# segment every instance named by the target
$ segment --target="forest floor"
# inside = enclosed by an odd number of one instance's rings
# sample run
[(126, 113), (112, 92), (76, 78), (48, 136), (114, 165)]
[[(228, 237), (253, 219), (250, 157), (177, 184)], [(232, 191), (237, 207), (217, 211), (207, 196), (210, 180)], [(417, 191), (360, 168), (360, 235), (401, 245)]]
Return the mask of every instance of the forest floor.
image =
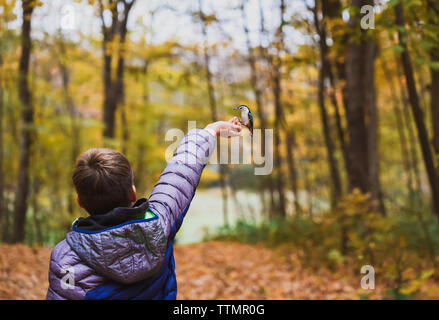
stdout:
[[(178, 285), (178, 299), (359, 299), (366, 294), (373, 299), (384, 297), (384, 290), (380, 290), (379, 286), (368, 293), (360, 287), (361, 274), (348, 276), (349, 272), (344, 272), (336, 274), (324, 268), (314, 271), (303, 268), (297, 255), (280, 250), (274, 250), (258, 245), (248, 245), (239, 243), (214, 241), (187, 245), (175, 245), (176, 270)], [(51, 248), (31, 247), (20, 245), (0, 245), (0, 299), (44, 299), (48, 284), (48, 267)]]

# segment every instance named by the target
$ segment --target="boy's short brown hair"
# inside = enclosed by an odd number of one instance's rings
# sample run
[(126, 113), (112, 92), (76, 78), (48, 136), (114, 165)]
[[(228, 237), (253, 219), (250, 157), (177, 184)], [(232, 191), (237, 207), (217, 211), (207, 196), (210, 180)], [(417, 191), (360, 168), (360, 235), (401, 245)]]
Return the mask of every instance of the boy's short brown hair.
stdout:
[(82, 207), (91, 215), (103, 214), (117, 207), (130, 206), (130, 198), (131, 188), (133, 184), (133, 172), (130, 164), (126, 157), (121, 153), (115, 150), (103, 148), (93, 148), (87, 150), (78, 157), (72, 179)]

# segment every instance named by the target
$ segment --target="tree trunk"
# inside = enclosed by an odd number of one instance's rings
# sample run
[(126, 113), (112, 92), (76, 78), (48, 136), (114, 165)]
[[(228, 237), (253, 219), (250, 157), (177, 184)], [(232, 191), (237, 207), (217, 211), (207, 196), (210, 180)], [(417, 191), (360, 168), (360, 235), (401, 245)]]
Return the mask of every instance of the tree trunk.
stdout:
[(126, 45), (127, 25), (128, 15), (131, 7), (125, 4), (124, 11), (124, 18), (120, 24), (119, 37), (120, 35), (119, 45), (118, 62), (117, 66), (116, 75), (115, 90), (117, 98), (117, 104), (121, 110), (122, 148), (122, 153), (126, 154), (129, 137), (129, 133), (126, 114), (127, 114), (125, 102), (125, 96), (124, 75), (125, 65)]
[(111, 27), (105, 27), (104, 18), (103, 14), (104, 10), (102, 0), (100, 0), (99, 3), (101, 18), (103, 37), (103, 41), (102, 46), (104, 59), (103, 64), (103, 75), (104, 91), (103, 114), (104, 129), (103, 133), (104, 137), (110, 138), (114, 138), (115, 124), (115, 115), (117, 103), (112, 83), (112, 62), (113, 54), (111, 46), (112, 40), (113, 42), (116, 31), (117, 19), (117, 5), (111, 8), (112, 16), (112, 23)]
[(360, 26), (360, 8), (364, 5), (373, 5), (373, 0), (351, 0), (351, 6), (356, 9), (348, 21), (348, 26), (353, 34), (348, 40), (346, 58), (346, 65), (347, 99), (346, 114), (349, 136), (349, 169), (348, 173), (351, 188), (357, 188), (363, 193), (370, 193), (372, 209), (378, 212), (385, 213), (381, 192), (379, 178), (379, 164), (377, 151), (378, 133), (378, 113), (376, 105), (374, 78), (375, 71), (374, 64), (376, 50), (374, 40)]
[[(214, 122), (218, 121), (217, 107), (216, 102), (215, 96), (215, 92), (213, 87), (212, 74), (210, 70), (210, 58), (207, 45), (207, 26), (206, 19), (202, 10), (202, 0), (199, 0), (200, 17), (202, 22), (202, 32), (203, 38), (205, 42), (204, 51), (204, 64), (206, 76), (207, 84), (207, 88), (212, 121)], [(223, 211), (224, 225), (227, 226), (229, 225), (228, 214), (228, 194), (226, 184), (227, 168), (228, 167), (220, 164), (219, 163), (220, 178), (219, 176), (223, 205)], [(218, 143), (217, 148), (218, 152), (220, 149), (220, 143)]]
[[(312, 179), (310, 176), (312, 170), (309, 169), (307, 163), (306, 163), (302, 166), (303, 168), (303, 173), (304, 187), (306, 192), (307, 204), (308, 213), (308, 217), (311, 218), (313, 217), (313, 198), (314, 194), (313, 189), (313, 184)], [(311, 163), (308, 164), (311, 165)]]
[(280, 136), (281, 132), (280, 128), (276, 124), (275, 126), (280, 129), (275, 130), (274, 135), (274, 158), (275, 156), (274, 163), (276, 168), (275, 185), (277, 192), (277, 203), (276, 210), (272, 216), (275, 217), (286, 218), (286, 200), (284, 191), (285, 187), (283, 177), (281, 156), (280, 153), (280, 147), (279, 149), (281, 138)]
[[(275, 117), (274, 124), (275, 129), (274, 136), (274, 162), (276, 170), (275, 183), (278, 197), (278, 201), (276, 215), (282, 218), (285, 218), (287, 214), (286, 207), (287, 203), (285, 193), (285, 184), (283, 175), (281, 153), (280, 155), (281, 135), (282, 131), (288, 134), (285, 121), (282, 100), (282, 90), (281, 81), (282, 63), (279, 55), (284, 48), (283, 27), (285, 23), (284, 19), (285, 9), (285, 0), (280, 0), (280, 24), (277, 31), (277, 38), (274, 43), (277, 54), (273, 55), (269, 53), (264, 54), (266, 59), (271, 68), (272, 76), (272, 90), (274, 98)], [(294, 166), (294, 163), (293, 159), (291, 158), (286, 161)], [(287, 157), (292, 154), (292, 152), (288, 152)], [(293, 166), (291, 172), (296, 171)], [(297, 199), (297, 194), (294, 194), (295, 199)], [(294, 180), (293, 175), (290, 179)]]
[[(0, 213), (1, 217), (0, 224), (1, 236), (0, 240), (7, 243), (11, 240), (10, 237), (9, 227), (10, 225), (10, 214), (5, 200), (8, 200), (4, 196), (4, 191), (5, 187), (4, 180), (4, 174), (2, 174), (0, 176)], [(3, 155), (4, 149), (3, 142), (4, 144), (3, 135), (3, 123), (4, 111), (3, 106), (7, 105), (7, 101), (4, 100), (3, 89), (6, 85), (6, 82), (3, 76), (3, 72), (0, 75), (0, 130), (0, 171), (3, 173)], [(0, 66), (3, 61), (0, 55)]]
[(342, 153), (344, 165), (346, 172), (350, 172), (349, 165), (347, 143), (345, 130), (342, 123), (342, 116), (341, 116), (339, 104), (336, 97), (336, 90), (337, 86), (334, 75), (332, 71), (332, 67), (328, 58), (327, 61), (327, 71), (331, 89), (329, 93), (330, 100), (334, 108), (335, 117), (336, 123), (337, 134), (339, 139), (340, 147)]
[[(243, 24), (243, 29), (246, 37), (246, 41), (248, 56), (248, 61), (250, 69), (250, 79), (253, 92), (254, 93), (257, 110), (258, 117), (260, 122), (260, 127), (263, 132), (267, 126), (267, 122), (262, 101), (262, 93), (258, 83), (258, 76), (256, 64), (256, 58), (254, 54), (253, 49), (251, 45), (249, 31), (247, 23), (247, 17), (245, 13), (244, 2), (240, 7)], [(265, 137), (266, 136), (262, 135), (262, 154), (265, 155)]]
[(37, 244), (41, 245), (43, 242), (43, 235), (41, 226), (41, 222), (38, 216), (39, 209), (38, 200), (41, 182), (37, 179), (35, 179), (32, 184), (33, 188), (32, 193), (32, 198), (31, 202), (33, 214), (33, 222), (35, 229)]
[(314, 25), (319, 36), (320, 62), (318, 86), (318, 102), (322, 124), (323, 133), (325, 144), (327, 151), (327, 156), (328, 162), (332, 185), (331, 186), (331, 199), (332, 207), (335, 208), (342, 194), (342, 189), (340, 175), (337, 163), (334, 155), (335, 151), (334, 144), (332, 140), (328, 114), (326, 107), (324, 94), (325, 90), (324, 82), (328, 74), (328, 66), (326, 39), (326, 30), (325, 21), (319, 21), (318, 1), (316, 1), (314, 9), (312, 9), (314, 18)]
[[(337, 163), (333, 155), (335, 150), (334, 144), (331, 137), (328, 115), (326, 110), (324, 93), (325, 89), (324, 82), (327, 77), (332, 88), (329, 94), (330, 99), (335, 110), (335, 115), (337, 130), (346, 171), (349, 177), (350, 165), (344, 130), (342, 126), (342, 122), (337, 100), (335, 94), (336, 87), (335, 83), (335, 79), (331, 68), (331, 64), (328, 57), (327, 36), (326, 19), (331, 16), (335, 17), (340, 10), (338, 1), (329, 1), (322, 0), (322, 21), (319, 23), (318, 6), (317, 0), (313, 11), (315, 27), (319, 35), (320, 59), (320, 63), (318, 87), (318, 98), (323, 130), (327, 152), (328, 162), (330, 170), (332, 184), (331, 193), (331, 199), (332, 207), (336, 209), (343, 192), (340, 175)], [(341, 216), (339, 222), (341, 226), (340, 245), (340, 250), (343, 256), (347, 253), (348, 244), (347, 229), (344, 221), (345, 217)]]
[(275, 181), (276, 188), (277, 192), (277, 201), (278, 199), (276, 214), (282, 218), (286, 218), (286, 199), (284, 191), (285, 187), (283, 172), (282, 167), (282, 161), (280, 152), (281, 138), (281, 132), (284, 127), (283, 110), (282, 111), (281, 96), (280, 61), (274, 63), (270, 57), (273, 73), (273, 92), (275, 103), (275, 118), (274, 147), (274, 162), (276, 170)]
[(341, 181), (340, 176), (338, 168), (334, 155), (335, 150), (333, 142), (331, 137), (329, 121), (324, 98), (324, 70), (322, 66), (320, 67), (319, 74), (318, 97), (320, 113), (325, 144), (327, 151), (327, 157), (332, 184), (331, 191), (332, 196), (331, 197), (332, 206), (335, 208), (342, 194)]
[[(10, 242), (10, 221), (10, 213), (6, 202), (7, 198), (4, 197), (5, 183), (3, 171), (4, 144), (3, 125), (4, 118), (5, 114), (4, 106), (7, 106), (6, 96), (4, 96), (3, 91), (6, 86), (6, 80), (3, 75), (3, 71), (2, 67), (3, 63), (3, 58), (0, 53), (0, 172), (3, 172), (0, 175), (0, 224), (1, 236), (0, 241), (6, 242)], [(15, 121), (8, 121), (12, 124), (10, 129), (15, 142), (15, 138), (14, 134), (15, 130), (15, 125), (12, 125)]]
[(2, 71), (3, 64), (2, 51), (0, 51), (0, 172), (3, 174), (0, 174), (0, 230), (3, 230), (4, 216), (4, 186), (3, 161), (4, 151), (3, 130), (3, 90), (4, 86), (3, 77), (3, 69)]
[[(260, 123), (260, 129), (262, 130), (261, 141), (261, 151), (262, 156), (265, 156), (265, 136), (264, 132), (267, 127), (267, 122), (266, 115), (264, 111), (264, 106), (262, 100), (263, 94), (258, 83), (258, 75), (256, 63), (256, 57), (253, 51), (250, 40), (248, 25), (248, 21), (247, 17), (245, 13), (245, 6), (244, 4), (245, 0), (244, 0), (240, 7), (243, 24), (243, 29), (246, 36), (246, 42), (248, 54), (248, 61), (250, 69), (250, 79), (253, 92), (255, 97), (255, 101), (257, 109), (257, 113)], [(275, 210), (274, 203), (274, 196), (273, 183), (271, 175), (265, 175), (262, 179), (264, 189), (268, 189), (270, 195), (271, 203), (271, 210)]]
[[(115, 134), (115, 118), (118, 105), (124, 102), (124, 85), (123, 81), (124, 67), (125, 42), (126, 38), (128, 17), (135, 0), (128, 1), (126, 0), (110, 0), (109, 3), (112, 16), (112, 21), (111, 26), (107, 27), (104, 22), (104, 8), (102, 0), (99, 0), (99, 7), (101, 19), (103, 38), (103, 50), (104, 60), (103, 71), (104, 93), (103, 113), (104, 129), (103, 135), (107, 138), (114, 138)], [(115, 53), (111, 48), (116, 40), (120, 48), (118, 55), (118, 60), (116, 72), (116, 79), (113, 81), (112, 72), (112, 63)], [(123, 142), (128, 139), (128, 131), (125, 124), (123, 125), (122, 132), (123, 138)], [(122, 113), (122, 122), (126, 124), (125, 110)]]
[[(117, 106), (115, 96), (112, 85), (111, 74), (111, 56), (105, 53), (104, 62), (103, 72), (104, 84), (104, 98), (103, 115), (103, 119), (105, 127), (103, 133), (104, 137), (110, 138), (114, 138), (115, 132), (115, 114)], [(103, 51), (108, 51), (105, 47)]]
[[(329, 92), (329, 96), (335, 112), (335, 117), (338, 137), (340, 141), (340, 147), (342, 151), (344, 166), (348, 176), (347, 187), (348, 191), (352, 191), (352, 186), (350, 185), (351, 165), (349, 158), (348, 143), (348, 138), (346, 132), (342, 123), (342, 119), (338, 102), (336, 96), (337, 88), (339, 84), (342, 97), (342, 104), (341, 104), (346, 114), (347, 104), (346, 68), (346, 49), (348, 37), (347, 34), (340, 34), (330, 28), (327, 29), (332, 33), (331, 37), (337, 45), (334, 50), (338, 50), (333, 54), (336, 58), (332, 61), (327, 57), (327, 71), (331, 89)], [(322, 0), (322, 13), (323, 19), (339, 19), (342, 14), (343, 9), (340, 0)], [(332, 68), (334, 65), (336, 73), (333, 72)], [(323, 44), (327, 47), (326, 43)]]
[(286, 129), (286, 133), (287, 155), (287, 163), (291, 180), (291, 185), (294, 198), (293, 202), (296, 216), (300, 214), (302, 211), (299, 200), (298, 189), (298, 176), (296, 168), (296, 161), (294, 151), (296, 143), (295, 140), (294, 131)]
[(406, 92), (404, 89), (404, 85), (402, 81), (404, 77), (403, 73), (401, 69), (400, 61), (395, 53), (397, 77), (397, 85), (399, 89), (400, 94), (403, 106), (402, 114), (405, 126), (407, 128), (408, 136), (409, 154), (411, 166), (412, 167), (417, 190), (422, 193), (420, 173), (418, 157), (416, 138), (410, 114), (410, 108), (407, 97)]
[[(78, 119), (78, 113), (73, 99), (70, 92), (70, 79), (69, 70), (66, 64), (67, 58), (65, 44), (63, 39), (62, 34), (60, 34), (59, 45), (60, 53), (59, 66), (62, 78), (63, 94), (64, 101), (66, 105), (68, 116), (69, 114), (70, 130), (70, 160), (72, 167), (74, 167), (78, 156), (79, 155), (81, 142), (80, 141), (80, 127)], [(74, 208), (76, 203), (75, 198), (76, 193), (74, 188), (71, 185), (69, 192), (67, 202), (68, 200), (68, 211), (70, 215), (74, 215)]]
[[(366, 113), (365, 96), (364, 69), (373, 67), (365, 64), (366, 62), (364, 53), (366, 48), (364, 43), (364, 39), (360, 42), (355, 40), (349, 39), (347, 46), (346, 61), (346, 89), (347, 97), (346, 114), (349, 137), (348, 151), (351, 170), (349, 173), (349, 180), (352, 188), (358, 188), (361, 192), (365, 193), (369, 192), (369, 183), (368, 178), (369, 174), (368, 161), (368, 143), (367, 141), (368, 133), (365, 121)], [(348, 23), (348, 27), (354, 31), (361, 30), (359, 26), (359, 19), (358, 15), (352, 15)], [(360, 0), (352, 0), (351, 5), (359, 10), (360, 6), (364, 3)]]
[(410, 108), (408, 104), (408, 100), (405, 93), (402, 83), (399, 83), (400, 89), (404, 94), (401, 94), (403, 102), (403, 108), (402, 113), (404, 121), (405, 126), (407, 129), (408, 134), (409, 154), (410, 159), (411, 167), (413, 171), (416, 188), (421, 194), (422, 192), (421, 175), (419, 165), (419, 159), (416, 140), (415, 131), (413, 127), (412, 118), (410, 115)]
[(406, 84), (411, 108), (417, 129), (418, 133), (418, 138), (420, 143), (427, 174), (430, 186), (434, 213), (439, 217), (439, 191), (435, 166), (432, 152), (430, 148), (427, 130), (425, 125), (423, 113), (419, 103), (419, 99), (417, 94), (413, 71), (407, 45), (402, 30), (405, 30), (405, 25), (403, 9), (402, 5), (399, 2), (395, 7), (395, 13), (397, 25), (399, 26), (398, 34), (399, 44), (403, 49), (401, 56), (401, 60), (403, 67), (406, 80)]
[[(259, 14), (260, 21), (259, 38), (259, 57), (265, 60), (265, 61), (269, 62), (267, 55), (266, 50), (263, 45), (264, 40), (266, 37), (265, 19), (264, 15), (264, 11), (262, 5), (262, 0), (258, 0)], [(275, 211), (276, 209), (275, 193), (275, 189), (274, 180), (270, 174), (267, 180), (267, 186), (270, 193), (270, 204), (271, 210), (268, 215), (269, 219), (271, 217), (271, 213)], [(268, 119), (267, 124), (268, 126)], [(265, 149), (264, 152), (265, 154)]]
[[(439, 70), (430, 68), (431, 80), (431, 89), (430, 87), (431, 103), (432, 124), (433, 130), (433, 144), (435, 153), (437, 158), (439, 155)], [(436, 51), (430, 53), (430, 55), (433, 62), (439, 63), (439, 53)]]
[(27, 0), (23, 0), (22, 3), (23, 16), (21, 40), (22, 48), (19, 65), (19, 97), (22, 107), (21, 117), (22, 125), (20, 137), (19, 154), (18, 181), (14, 204), (14, 229), (13, 242), (24, 242), (25, 230), (26, 213), (28, 205), (30, 161), (31, 149), (33, 143), (33, 135), (34, 113), (28, 81), (29, 73), (29, 66), (31, 50), (31, 19), (33, 8), (33, 1)]
[[(139, 189), (137, 190), (143, 190), (145, 186), (144, 181), (146, 178), (147, 168), (145, 165), (145, 161), (144, 156), (146, 153), (147, 145), (145, 142), (145, 136), (141, 135), (137, 137), (137, 145), (136, 149), (137, 159), (137, 164), (135, 178), (135, 184)], [(148, 74), (149, 64), (150, 63), (148, 59), (144, 59), (144, 63), (142, 72), (143, 74), (143, 79), (141, 80), (143, 83), (143, 99), (144, 109), (139, 118), (140, 125), (144, 128), (149, 125), (146, 116), (149, 110), (150, 97), (149, 90), (149, 78)]]
[(390, 94), (393, 106), (393, 110), (395, 117), (396, 127), (398, 135), (401, 151), (401, 157), (404, 171), (407, 173), (407, 189), (409, 196), (413, 190), (413, 176), (412, 178), (413, 169), (411, 165), (409, 154), (410, 154), (405, 129), (403, 113), (400, 107), (400, 102), (396, 93), (395, 90), (396, 87), (395, 82), (385, 60), (381, 59), (381, 67), (384, 73), (384, 77), (388, 82)]
[[(341, 35), (335, 31), (331, 35), (334, 42), (337, 43), (337, 51), (335, 55), (336, 57), (334, 61), (330, 62), (328, 61), (328, 66), (334, 65), (336, 69), (336, 74), (338, 82), (341, 86), (341, 90), (343, 106), (346, 112), (347, 104), (347, 97), (346, 74), (346, 62), (345, 58), (346, 54), (346, 49), (348, 37), (347, 34), (343, 33)], [(340, 19), (343, 9), (342, 5), (340, 0), (322, 0), (322, 12), (323, 18), (334, 19)], [(328, 69), (328, 74), (332, 88), (333, 87), (335, 93), (336, 87), (336, 78), (330, 66)], [(349, 171), (348, 166), (345, 170)], [(347, 145), (346, 147), (346, 156), (347, 154)], [(344, 138), (341, 142), (346, 141)], [(339, 135), (341, 137), (340, 132)]]
[[(438, 158), (439, 154), (439, 69), (437, 68), (430, 67), (431, 80), (430, 91), (430, 101), (431, 115), (433, 131), (433, 145), (435, 153), (436, 159)], [(427, 7), (430, 12), (427, 18), (427, 24), (433, 27), (433, 26), (437, 28), (439, 24), (439, 8), (438, 4), (431, 0), (428, 0), (427, 3), (428, 3)], [(429, 40), (433, 45), (430, 50), (430, 54), (431, 62), (435, 64), (439, 64), (439, 40), (430, 36)]]
[(368, 155), (368, 182), (372, 203), (372, 208), (375, 212), (379, 212), (385, 215), (385, 209), (382, 196), (379, 178), (378, 140), (378, 112), (376, 104), (375, 87), (375, 66), (376, 46), (372, 38), (367, 38), (365, 45), (365, 58), (364, 87), (366, 111), (366, 123), (368, 135), (367, 139)]

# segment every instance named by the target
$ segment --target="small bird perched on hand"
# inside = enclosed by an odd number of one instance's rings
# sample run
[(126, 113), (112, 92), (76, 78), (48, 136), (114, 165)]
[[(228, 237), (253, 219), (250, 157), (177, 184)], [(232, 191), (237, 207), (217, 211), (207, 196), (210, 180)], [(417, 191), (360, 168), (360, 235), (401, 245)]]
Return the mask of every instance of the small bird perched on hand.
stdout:
[(241, 105), (234, 109), (235, 110), (241, 110), (241, 123), (249, 129), (251, 136), (253, 135), (253, 117), (251, 112), (247, 105)]

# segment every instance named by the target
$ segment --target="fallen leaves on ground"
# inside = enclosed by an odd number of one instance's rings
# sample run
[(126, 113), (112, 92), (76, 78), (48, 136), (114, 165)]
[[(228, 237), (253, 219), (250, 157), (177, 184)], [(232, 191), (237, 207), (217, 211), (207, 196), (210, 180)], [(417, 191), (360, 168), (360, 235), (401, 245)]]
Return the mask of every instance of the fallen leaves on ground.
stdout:
[[(361, 299), (360, 294), (367, 295), (360, 287), (361, 274), (359, 272), (357, 278), (344, 279), (343, 275), (335, 275), (325, 269), (314, 272), (303, 269), (297, 256), (290, 253), (286, 255), (259, 245), (249, 245), (226, 242), (210, 242), (187, 246), (177, 246), (175, 252), (177, 278), (179, 291), (178, 299)], [(378, 289), (371, 298), (378, 298), (383, 294)]]
[(44, 299), (46, 294), (48, 283), (48, 271), (51, 248), (30, 247), (20, 244), (16, 245), (0, 245), (0, 299)]
[[(195, 244), (175, 246), (175, 256), (178, 287), (178, 299), (358, 299), (367, 292), (360, 288), (361, 273), (356, 277), (332, 273), (326, 269), (312, 271), (302, 268), (299, 258), (294, 253), (283, 254), (259, 245), (250, 245), (228, 242), (207, 242)], [(0, 245), (0, 299), (44, 299), (48, 284), (48, 268), (51, 248), (31, 247), (20, 245)], [(370, 298), (381, 298), (383, 294), (378, 287)]]

